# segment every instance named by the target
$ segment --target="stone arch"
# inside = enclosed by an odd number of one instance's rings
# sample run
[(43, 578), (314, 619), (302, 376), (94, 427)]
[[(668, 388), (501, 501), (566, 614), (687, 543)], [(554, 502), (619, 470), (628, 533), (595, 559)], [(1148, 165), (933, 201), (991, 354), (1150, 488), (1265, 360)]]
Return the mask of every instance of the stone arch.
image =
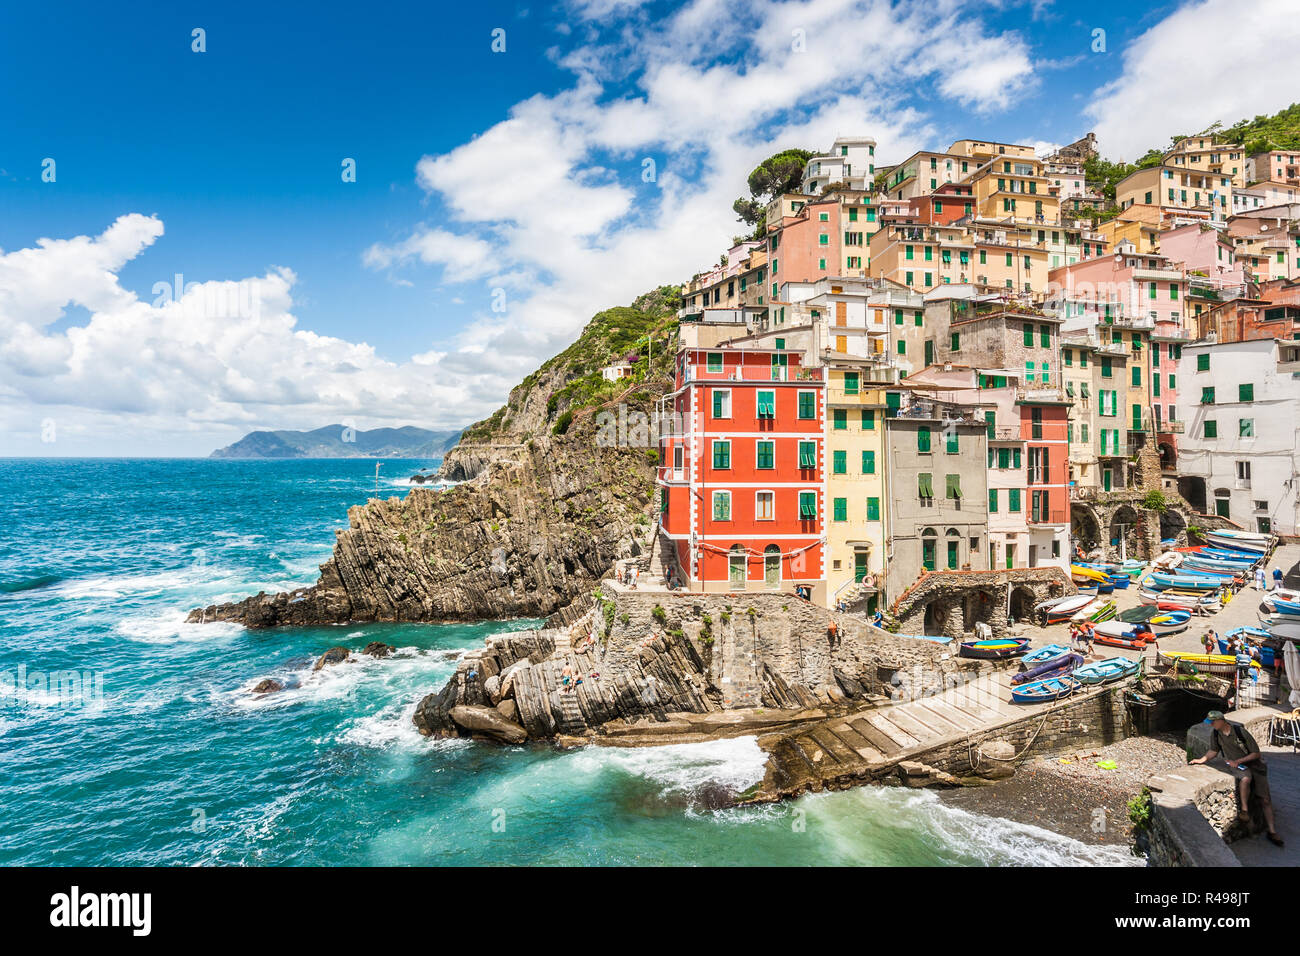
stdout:
[(1139, 529), (1139, 515), (1137, 510), (1129, 504), (1121, 504), (1112, 511), (1108, 524), (1106, 544), (1118, 551), (1122, 537), (1126, 554), (1136, 554), (1140, 538)]
[(1177, 543), (1185, 540), (1187, 524), (1186, 518), (1180, 509), (1172, 508), (1167, 508), (1160, 514), (1159, 527), (1159, 536), (1162, 541), (1172, 539)]
[(1014, 620), (1027, 620), (1031, 619), (1034, 607), (1040, 600), (1038, 593), (1032, 588), (1026, 585), (1018, 585), (1012, 589), (1010, 597), (1010, 614)]
[(1158, 444), (1160, 466), (1162, 471), (1172, 471), (1176, 469), (1177, 463), (1177, 455), (1176, 450), (1172, 442), (1167, 441), (1163, 441)]
[(1071, 534), (1075, 541), (1079, 542), (1086, 550), (1091, 550), (1104, 543), (1102, 539), (1102, 523), (1096, 511), (1088, 504), (1076, 501), (1071, 503), (1070, 513), (1071, 519)]

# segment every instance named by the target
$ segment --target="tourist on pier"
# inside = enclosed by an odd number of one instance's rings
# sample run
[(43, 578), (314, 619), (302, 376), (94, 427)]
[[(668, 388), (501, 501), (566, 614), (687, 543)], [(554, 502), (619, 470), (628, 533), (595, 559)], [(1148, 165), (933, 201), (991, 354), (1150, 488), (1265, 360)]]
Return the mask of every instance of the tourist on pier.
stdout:
[(1210, 629), (1205, 633), (1202, 642), (1206, 655), (1215, 654), (1217, 645), (1217, 634), (1215, 630)]
[(1236, 779), (1240, 802), (1238, 818), (1243, 823), (1249, 821), (1249, 800), (1252, 789), (1259, 799), (1267, 827), (1267, 838), (1279, 848), (1285, 844), (1276, 829), (1267, 773), (1267, 765), (1254, 738), (1241, 724), (1227, 721), (1222, 711), (1215, 710), (1208, 713), (1205, 719), (1212, 727), (1210, 749), (1203, 757), (1190, 761), (1191, 764), (1206, 764), (1221, 756), (1229, 771)]
[(1280, 589), (1283, 585), (1284, 576), (1281, 567), (1274, 567), (1272, 574), (1272, 590)]
[(1254, 576), (1256, 589), (1261, 592), (1266, 591), (1266, 582), (1264, 568), (1260, 566), (1255, 568)]

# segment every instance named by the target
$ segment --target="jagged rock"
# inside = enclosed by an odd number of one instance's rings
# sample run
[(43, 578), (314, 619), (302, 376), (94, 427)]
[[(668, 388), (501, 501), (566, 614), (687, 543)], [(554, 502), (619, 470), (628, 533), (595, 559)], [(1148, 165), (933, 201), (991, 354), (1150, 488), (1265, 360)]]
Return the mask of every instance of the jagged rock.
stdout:
[(348, 660), (350, 656), (349, 648), (336, 646), (329, 649), (321, 655), (313, 668), (313, 672), (318, 671), (326, 666), (344, 662)]
[(528, 739), (528, 732), (517, 723), (508, 719), (494, 708), (477, 706), (459, 705), (451, 709), (449, 715), (454, 723), (464, 730), (477, 734), (481, 734), (508, 744), (520, 744)]
[(518, 723), (518, 709), (515, 700), (502, 700), (496, 706), (497, 711), (506, 719), (514, 723)]
[(502, 698), (502, 677), (498, 674), (494, 674), (486, 679), (484, 683), (484, 689), (489, 699), (494, 706), (498, 704)]
[(866, 696), (866, 691), (862, 684), (858, 681), (837, 668), (832, 670), (833, 676), (846, 697), (854, 699), (860, 698)]
[(375, 641), (367, 644), (361, 653), (366, 655), (381, 659), (390, 656), (397, 648), (382, 642)]
[(270, 678), (266, 678), (259, 682), (253, 689), (252, 693), (261, 695), (262, 694), (273, 693), (283, 689), (283, 684), (276, 680)]

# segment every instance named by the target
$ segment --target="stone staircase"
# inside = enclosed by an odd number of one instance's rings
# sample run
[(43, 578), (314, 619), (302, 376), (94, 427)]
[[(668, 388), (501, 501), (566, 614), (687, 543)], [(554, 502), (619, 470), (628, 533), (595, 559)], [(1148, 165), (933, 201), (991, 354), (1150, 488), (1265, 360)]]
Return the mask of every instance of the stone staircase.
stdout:
[(670, 567), (677, 567), (679, 581), (684, 578), (677, 564), (671, 540), (660, 533), (661, 527), (656, 519), (653, 529), (647, 556), (643, 556), (644, 564), (640, 566), (647, 576), (648, 581), (657, 585), (666, 585), (667, 581), (666, 575)]

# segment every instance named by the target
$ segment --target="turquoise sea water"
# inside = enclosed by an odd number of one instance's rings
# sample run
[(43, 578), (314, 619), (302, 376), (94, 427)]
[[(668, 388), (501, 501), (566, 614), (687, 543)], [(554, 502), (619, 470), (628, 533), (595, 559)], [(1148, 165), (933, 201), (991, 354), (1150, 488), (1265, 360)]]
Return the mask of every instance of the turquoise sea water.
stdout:
[[(536, 624), (518, 621), (449, 626), (373, 625), (250, 632), (232, 624), (185, 625), (190, 607), (313, 583), (348, 509), (374, 493), (373, 461), (0, 460), (0, 814), (0, 865), (267, 864), (904, 864), (929, 865), (1125, 863), (1125, 851), (1089, 847), (1045, 831), (949, 808), (928, 792), (881, 788), (814, 796), (786, 806), (740, 811), (707, 809), (718, 787), (742, 789), (761, 777), (763, 757), (752, 739), (635, 750), (592, 748), (560, 753), (548, 747), (506, 749), (420, 738), (409, 719), (416, 700), (441, 686), (460, 654), (494, 632)], [(374, 639), (400, 648), (388, 661), (364, 659), (311, 674), (314, 658), (336, 643), (359, 649)], [(390, 461), (383, 468), (382, 495), (405, 495), (406, 477), (428, 462)], [(76, 700), (34, 677), (62, 670), (87, 676)], [(285, 692), (254, 698), (249, 689), (267, 675), (287, 684)]]

